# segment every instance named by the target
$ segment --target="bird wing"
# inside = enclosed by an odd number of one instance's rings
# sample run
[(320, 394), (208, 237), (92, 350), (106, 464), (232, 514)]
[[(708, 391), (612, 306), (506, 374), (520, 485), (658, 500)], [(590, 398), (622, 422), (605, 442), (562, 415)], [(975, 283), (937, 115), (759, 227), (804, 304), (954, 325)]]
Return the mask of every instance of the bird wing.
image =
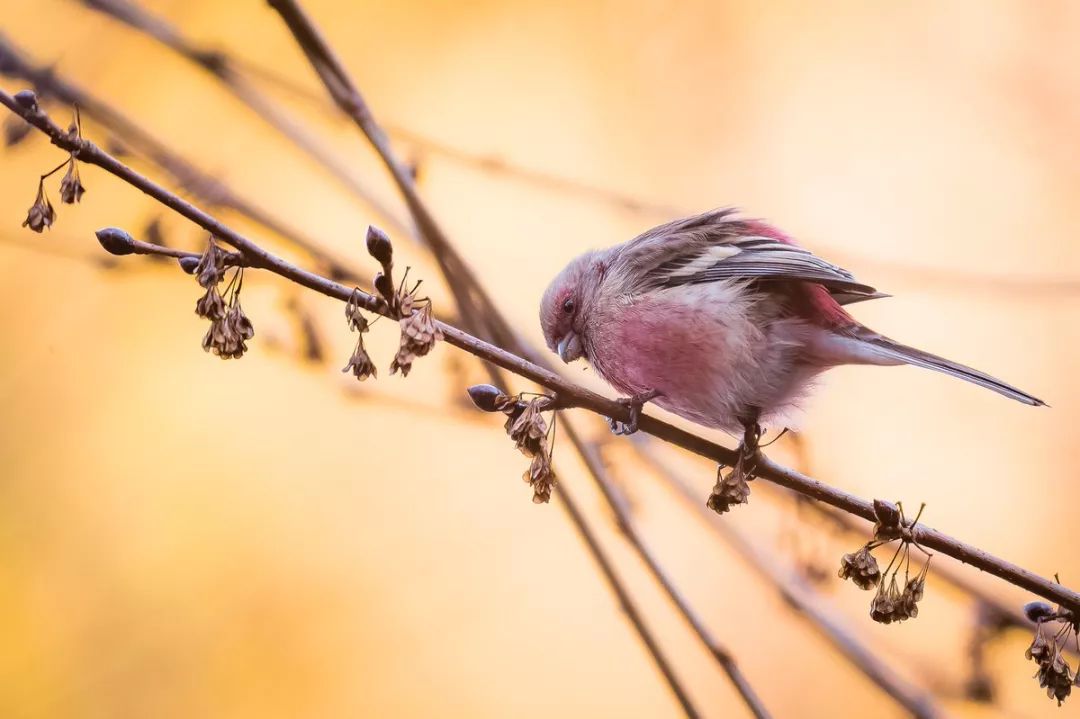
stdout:
[(733, 279), (756, 280), (801, 281), (821, 284), (845, 304), (882, 296), (872, 287), (857, 281), (850, 272), (817, 257), (809, 251), (782, 239), (764, 234), (772, 231), (761, 223), (734, 218), (732, 210), (719, 210), (654, 228), (626, 244), (625, 259), (634, 269), (636, 289), (647, 291)]

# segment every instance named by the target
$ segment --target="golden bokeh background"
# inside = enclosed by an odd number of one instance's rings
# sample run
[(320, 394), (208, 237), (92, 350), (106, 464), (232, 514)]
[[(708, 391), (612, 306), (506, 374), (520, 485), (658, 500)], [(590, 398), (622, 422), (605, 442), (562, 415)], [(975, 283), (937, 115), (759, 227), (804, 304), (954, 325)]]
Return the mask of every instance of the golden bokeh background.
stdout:
[[(678, 716), (678, 708), (558, 506), (534, 506), (518, 476), (525, 467), (495, 421), (462, 405), (463, 387), (483, 377), (472, 360), (442, 345), (404, 380), (386, 375), (397, 334), (381, 323), (371, 334), (381, 377), (360, 387), (338, 371), (351, 347), (339, 304), (249, 272), (244, 301), (258, 332), (247, 357), (225, 364), (200, 350), (204, 324), (191, 310), (199, 289), (170, 263), (104, 257), (92, 230), (114, 224), (137, 234), (159, 216), (170, 243), (199, 250), (206, 236), (99, 169), (83, 169), (87, 196), (40, 236), (20, 227), (38, 175), (62, 161), (62, 152), (35, 137), (0, 153), (0, 422), (0, 717), (405, 717)], [(1035, 410), (948, 378), (913, 369), (848, 368), (832, 372), (806, 413), (803, 426), (814, 476), (859, 495), (928, 503), (927, 523), (1041, 574), (1080, 584), (1076, 544), (1080, 321), (1080, 5), (1073, 3), (656, 2), (312, 2), (307, 3), (403, 154), (418, 163), (422, 195), (523, 334), (539, 342), (535, 305), (549, 278), (577, 251), (614, 244), (673, 215), (731, 203), (770, 220), (895, 298), (856, 306), (855, 316), (889, 335), (986, 370), (1046, 399), (1053, 409)], [(423, 249), (304, 156), (210, 77), (152, 40), (72, 0), (0, 0), (0, 31), (32, 56), (114, 105), (201, 167), (370, 273), (361, 238), (369, 222), (391, 229), (401, 263), (414, 264), (441, 308), (452, 305)], [(776, 716), (836, 717), (905, 715), (651, 477), (622, 443), (605, 456), (630, 497), (644, 534)], [(988, 645), (999, 702), (981, 707), (962, 700), (973, 619), (971, 602), (931, 577), (918, 620), (883, 628), (865, 616), (869, 595), (834, 581), (822, 590), (853, 631), (955, 716), (1041, 717), (1057, 711), (1032, 679), (1022, 631)], [(319, 96), (320, 86), (277, 15), (261, 2), (155, 0), (145, 5), (206, 46), (224, 49)], [(566, 444), (555, 451), (568, 486), (576, 489), (678, 670), (709, 717), (745, 716), (745, 708), (621, 541)], [(791, 534), (831, 569), (849, 546), (794, 518), (792, 506), (757, 488), (750, 505), (725, 516), (765, 548), (791, 556)], [(269, 85), (398, 217), (405, 214), (386, 177), (355, 129), (318, 102)], [(326, 363), (304, 361), (296, 305), (325, 338)], [(462, 159), (481, 157), (640, 200), (635, 208), (597, 192)], [(310, 260), (231, 212), (222, 218), (300, 262)], [(1001, 581), (960, 570), (1017, 606), (1031, 598)], [(675, 457), (706, 497), (714, 468)], [(85, 134), (105, 142), (105, 129), (84, 117)], [(27, 83), (0, 76), (0, 86), (12, 93)], [(772, 456), (795, 461), (782, 442)], [(68, 108), (48, 107), (66, 125)]]

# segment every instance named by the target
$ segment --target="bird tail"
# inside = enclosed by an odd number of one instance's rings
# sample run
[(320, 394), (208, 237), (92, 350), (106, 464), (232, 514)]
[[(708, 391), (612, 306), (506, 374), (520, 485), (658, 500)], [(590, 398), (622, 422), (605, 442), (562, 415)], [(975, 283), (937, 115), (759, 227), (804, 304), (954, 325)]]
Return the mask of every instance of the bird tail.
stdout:
[(1045, 406), (1045, 402), (1021, 390), (982, 372), (966, 366), (915, 348), (902, 344), (877, 334), (859, 339), (873, 347), (876, 354), (887, 360), (891, 360), (933, 370), (959, 378), (994, 391), (1007, 397), (1032, 406)]

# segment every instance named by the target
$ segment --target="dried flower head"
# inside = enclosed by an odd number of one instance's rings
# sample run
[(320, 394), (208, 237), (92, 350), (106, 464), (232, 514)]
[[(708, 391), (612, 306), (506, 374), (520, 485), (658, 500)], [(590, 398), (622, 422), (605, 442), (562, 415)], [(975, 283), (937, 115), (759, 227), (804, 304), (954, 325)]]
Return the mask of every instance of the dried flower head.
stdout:
[(878, 590), (872, 602), (870, 615), (873, 620), (885, 624), (889, 624), (895, 621), (901, 621), (907, 618), (902, 607), (902, 596), (898, 587), (895, 574), (893, 574), (888, 582), (881, 581), (878, 586)]
[(529, 469), (523, 474), (523, 478), (534, 490), (533, 502), (538, 504), (549, 502), (555, 482), (555, 476), (551, 466), (550, 455), (546, 452), (540, 452), (533, 457)]
[(345, 311), (345, 315), (350, 331), (363, 333), (369, 330), (369, 323), (362, 311), (363, 307), (361, 303), (361, 295), (359, 289), (354, 289), (353, 293), (346, 304)]
[[(390, 371), (391, 375), (399, 371), (403, 376), (407, 376), (416, 357), (426, 356), (431, 350), (437, 341), (443, 339), (443, 334), (433, 320), (430, 303), (426, 303), (423, 307), (400, 319), (399, 324), (401, 331), (399, 348), (392, 362)], [(412, 309), (412, 295), (405, 295), (403, 306)]]
[(73, 204), (80, 201), (85, 189), (81, 182), (78, 164), (73, 154), (68, 163), (68, 169), (61, 181), (60, 188), (60, 195), (61, 201), (67, 204)]
[(750, 460), (741, 455), (733, 468), (725, 475), (723, 471), (725, 467), (721, 464), (717, 470), (717, 480), (706, 503), (708, 507), (719, 514), (727, 512), (735, 505), (747, 503), (750, 493), (749, 480), (753, 479), (753, 473), (746, 468)]
[(235, 292), (224, 317), (213, 321), (203, 340), (203, 349), (208, 351), (223, 359), (240, 358), (247, 350), (246, 341), (251, 339), (254, 335), (253, 326), (243, 311)]
[(363, 312), (361, 302), (362, 294), (355, 288), (345, 308), (345, 315), (350, 331), (359, 333), (357, 342), (347, 364), (341, 372), (350, 372), (361, 382), (369, 377), (377, 377), (377, 370), (364, 345), (363, 334), (369, 330), (370, 324)]
[(923, 598), (925, 591), (925, 583), (926, 575), (929, 565), (929, 560), (923, 567), (919, 574), (907, 581), (901, 595), (901, 605), (900, 610), (904, 614), (903, 619), (918, 617), (918, 603)]
[(1046, 689), (1048, 698), (1056, 700), (1059, 707), (1071, 693), (1073, 685), (1080, 681), (1080, 672), (1073, 673), (1070, 666), (1063, 656), (1060, 642), (1067, 638), (1070, 631), (1073, 627), (1071, 621), (1066, 621), (1058, 632), (1048, 637), (1043, 620), (1038, 622), (1036, 632), (1032, 642), (1025, 652), (1025, 657), (1037, 663), (1038, 669), (1035, 676), (1038, 680), (1040, 687)]
[(206, 292), (196, 305), (196, 313), (211, 320), (211, 325), (204, 336), (202, 343), (203, 349), (225, 359), (239, 358), (247, 351), (246, 342), (254, 336), (254, 330), (240, 303), (240, 293), (243, 282), (243, 267), (237, 268), (225, 290), (226, 301), (211, 280), (224, 274), (219, 252), (212, 242), (200, 260), (199, 276), (201, 285), (206, 280)]
[(219, 292), (216, 285), (210, 285), (202, 297), (197, 301), (195, 311), (198, 316), (212, 320), (219, 320), (224, 318), (226, 313), (225, 301)]
[(55, 219), (55, 211), (48, 198), (45, 192), (43, 180), (40, 180), (36, 198), (34, 203), (28, 211), (27, 217), (22, 224), (23, 227), (28, 227), (35, 232), (41, 233), (47, 228), (51, 227)]
[(840, 569), (837, 575), (842, 579), (849, 579), (863, 590), (870, 590), (879, 584), (881, 573), (876, 559), (870, 551), (870, 544), (863, 547), (856, 552), (843, 555)]
[(1041, 626), (1040, 626), (1036, 632), (1032, 642), (1025, 652), (1025, 657), (1040, 664), (1049, 661), (1056, 652), (1056, 647), (1053, 642), (1048, 641)]
[(351, 372), (357, 379), (362, 381), (370, 377), (377, 377), (377, 370), (366, 350), (364, 346), (362, 337), (360, 337), (347, 364), (342, 370), (342, 372)]
[(223, 280), (226, 269), (224, 262), (224, 253), (217, 245), (213, 236), (209, 236), (207, 247), (195, 268), (195, 272), (198, 284), (207, 289)]
[(1050, 661), (1040, 665), (1036, 675), (1042, 688), (1046, 688), (1048, 698), (1055, 699), (1059, 707), (1071, 693), (1074, 680), (1068, 662), (1058, 653)]
[(527, 456), (534, 457), (545, 452), (546, 446), (546, 439), (548, 428), (540, 410), (540, 402), (545, 398), (535, 397), (524, 404), (522, 411), (509, 419), (507, 423), (507, 430), (510, 437), (521, 452)]

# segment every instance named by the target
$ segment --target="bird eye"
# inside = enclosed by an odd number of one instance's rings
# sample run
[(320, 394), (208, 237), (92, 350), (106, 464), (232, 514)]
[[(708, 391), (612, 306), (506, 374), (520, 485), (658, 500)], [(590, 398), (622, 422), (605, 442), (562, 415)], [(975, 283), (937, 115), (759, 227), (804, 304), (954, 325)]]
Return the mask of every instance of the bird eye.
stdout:
[(568, 314), (573, 313), (575, 306), (573, 298), (567, 298), (564, 302), (562, 306), (563, 311)]

